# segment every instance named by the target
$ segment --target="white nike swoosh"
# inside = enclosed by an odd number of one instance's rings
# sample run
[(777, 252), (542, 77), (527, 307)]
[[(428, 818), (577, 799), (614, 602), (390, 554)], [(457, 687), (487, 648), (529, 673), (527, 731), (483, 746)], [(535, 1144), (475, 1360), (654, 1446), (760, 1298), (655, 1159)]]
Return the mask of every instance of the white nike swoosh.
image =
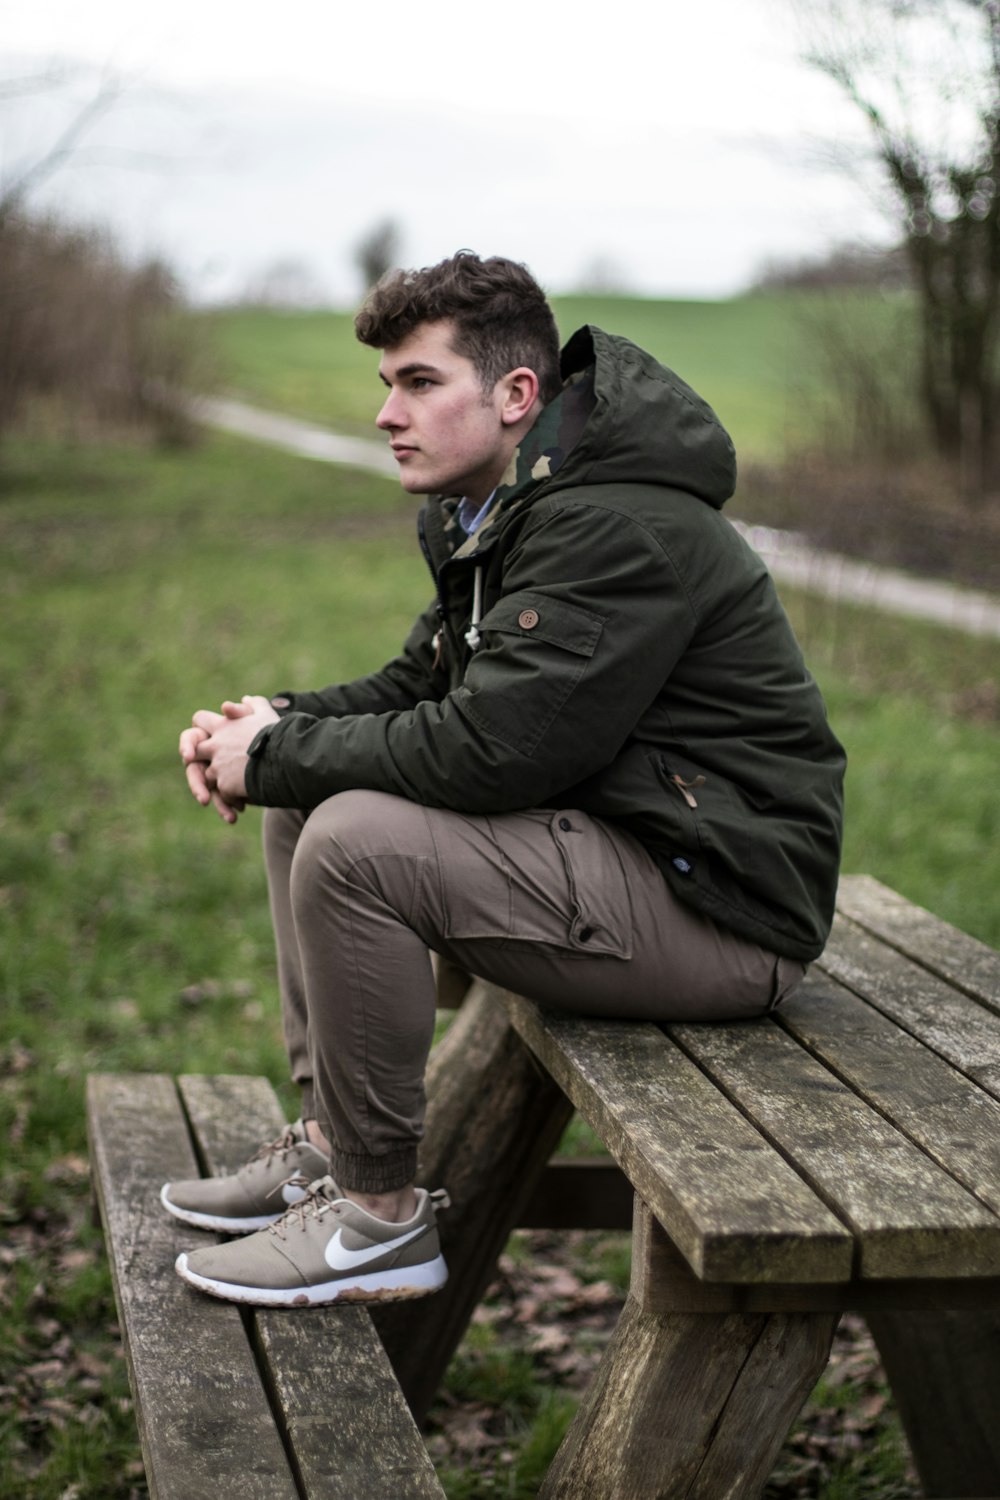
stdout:
[(325, 1260), (332, 1270), (347, 1271), (371, 1261), (404, 1245), (424, 1232), (424, 1225), (393, 1239), (366, 1248), (353, 1251), (344, 1246), (342, 1242), (343, 1230), (339, 1227), (326, 1246), (324, 1253)]

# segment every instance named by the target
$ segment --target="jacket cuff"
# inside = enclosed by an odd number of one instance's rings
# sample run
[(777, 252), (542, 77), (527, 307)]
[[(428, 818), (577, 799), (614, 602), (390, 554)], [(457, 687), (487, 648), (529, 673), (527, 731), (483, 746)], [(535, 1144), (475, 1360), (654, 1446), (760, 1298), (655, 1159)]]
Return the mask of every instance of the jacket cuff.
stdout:
[(272, 722), (263, 726), (251, 742), (247, 750), (248, 760), (245, 772), (245, 781), (247, 797), (250, 802), (256, 805), (267, 805), (265, 782), (265, 762), (268, 742), (276, 724)]
[(310, 691), (298, 692), (283, 690), (274, 694), (269, 700), (276, 712), (282, 717), (295, 712), (304, 712), (315, 714), (317, 710), (315, 705), (319, 700), (319, 694)]

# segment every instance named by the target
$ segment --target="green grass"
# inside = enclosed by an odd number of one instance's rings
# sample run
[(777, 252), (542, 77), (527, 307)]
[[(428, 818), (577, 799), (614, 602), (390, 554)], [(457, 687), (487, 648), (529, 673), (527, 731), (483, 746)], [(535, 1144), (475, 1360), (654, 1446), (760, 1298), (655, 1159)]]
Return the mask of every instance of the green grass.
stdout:
[(805, 436), (807, 412), (801, 401), (802, 383), (814, 380), (800, 314), (803, 300), (800, 296), (746, 295), (725, 301), (652, 301), (628, 298), (565, 298), (555, 302), (561, 332), (566, 336), (586, 321), (634, 340), (671, 368), (708, 400), (732, 435), (741, 461), (778, 461)]
[(319, 421), (340, 430), (375, 436), (374, 417), (381, 402), (377, 352), (359, 344), (353, 334), (353, 316), (341, 312), (292, 312), (239, 308), (205, 315), (217, 354), (221, 382), (253, 402)]
[[(218, 440), (195, 455), (166, 457), (135, 450), (40, 450), (10, 445), (0, 497), (0, 679), (5, 732), (0, 752), (4, 793), (0, 848), (0, 1129), (10, 1146), (0, 1163), (0, 1226), (10, 1225), (13, 1263), (2, 1263), (0, 1384), (17, 1391), (0, 1432), (0, 1493), (13, 1500), (57, 1500), (79, 1481), (79, 1497), (126, 1500), (135, 1482), (136, 1440), (120, 1359), (110, 1359), (97, 1396), (87, 1396), (75, 1362), (95, 1342), (107, 1352), (115, 1320), (100, 1238), (88, 1226), (85, 1175), (59, 1176), (59, 1165), (83, 1156), (83, 1083), (92, 1069), (247, 1071), (286, 1079), (256, 818), (227, 829), (186, 796), (176, 754), (177, 735), (193, 710), (235, 692), (349, 674), (391, 654), (430, 586), (407, 553), (414, 503), (390, 484)], [(85, 1259), (80, 1266), (62, 1256), (67, 1243)], [(45, 1380), (31, 1371), (56, 1366)]]
[(870, 874), (994, 947), (1000, 947), (1000, 801), (995, 770), (1000, 761), (1000, 729), (995, 718), (996, 643), (917, 621), (875, 613), (856, 606), (783, 591), (789, 613), (825, 696), (832, 724), (848, 750), (847, 807), (843, 869)]
[[(624, 297), (569, 297), (553, 299), (562, 338), (587, 322), (635, 340), (676, 371), (710, 401), (733, 436), (742, 461), (779, 461), (808, 434), (816, 413), (803, 399), (819, 382), (808, 315), (818, 300), (799, 294), (757, 294), (721, 301), (657, 301)], [(235, 309), (210, 314), (209, 322), (218, 347), (221, 383), (252, 401), (322, 422), (339, 430), (374, 435), (373, 419), (380, 401), (377, 353), (356, 343), (350, 314)], [(863, 299), (872, 320), (885, 320), (888, 308), (881, 298)]]
[[(124, 1500), (137, 1485), (135, 1428), (113, 1339), (114, 1314), (99, 1236), (88, 1226), (82, 1091), (88, 1070), (257, 1071), (284, 1082), (272, 946), (254, 812), (230, 830), (186, 796), (176, 754), (177, 735), (192, 711), (233, 693), (315, 685), (366, 670), (391, 655), (430, 588), (413, 536), (414, 502), (389, 482), (217, 438), (193, 453), (162, 455), (141, 448), (5, 445), (0, 473), (0, 777), (0, 1128), (8, 1147), (0, 1161), (0, 1385), (14, 1392), (0, 1421), (0, 1493), (12, 1500), (58, 1500), (76, 1484), (75, 1499)], [(1000, 944), (1000, 792), (997, 725), (977, 722), (971, 712), (995, 677), (995, 646), (935, 629), (789, 595), (788, 602), (851, 758), (846, 869), (868, 871), (989, 942)], [(516, 1435), (531, 1458), (511, 1493), (524, 1494), (568, 1411), (529, 1401)], [(610, 1245), (603, 1273), (621, 1283), (628, 1269)]]

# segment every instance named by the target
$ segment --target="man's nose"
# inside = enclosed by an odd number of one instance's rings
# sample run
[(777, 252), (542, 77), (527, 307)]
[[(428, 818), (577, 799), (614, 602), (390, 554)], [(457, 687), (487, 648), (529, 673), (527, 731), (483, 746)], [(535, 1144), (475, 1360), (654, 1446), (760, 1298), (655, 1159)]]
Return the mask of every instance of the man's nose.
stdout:
[(390, 429), (405, 426), (405, 416), (404, 407), (396, 391), (390, 391), (386, 398), (384, 403), (376, 418), (376, 426), (380, 429)]

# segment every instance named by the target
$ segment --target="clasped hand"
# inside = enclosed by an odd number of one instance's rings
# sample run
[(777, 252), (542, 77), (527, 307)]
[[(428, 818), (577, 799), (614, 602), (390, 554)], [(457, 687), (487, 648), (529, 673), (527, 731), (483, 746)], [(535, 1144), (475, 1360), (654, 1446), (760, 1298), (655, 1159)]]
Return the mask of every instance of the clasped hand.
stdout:
[(225, 701), (219, 713), (201, 709), (193, 715), (192, 726), (180, 734), (179, 750), (189, 788), (200, 806), (212, 805), (225, 822), (233, 824), (246, 805), (246, 770), (249, 746), (264, 725), (277, 720), (278, 715), (267, 698), (259, 695), (245, 695), (240, 702)]

